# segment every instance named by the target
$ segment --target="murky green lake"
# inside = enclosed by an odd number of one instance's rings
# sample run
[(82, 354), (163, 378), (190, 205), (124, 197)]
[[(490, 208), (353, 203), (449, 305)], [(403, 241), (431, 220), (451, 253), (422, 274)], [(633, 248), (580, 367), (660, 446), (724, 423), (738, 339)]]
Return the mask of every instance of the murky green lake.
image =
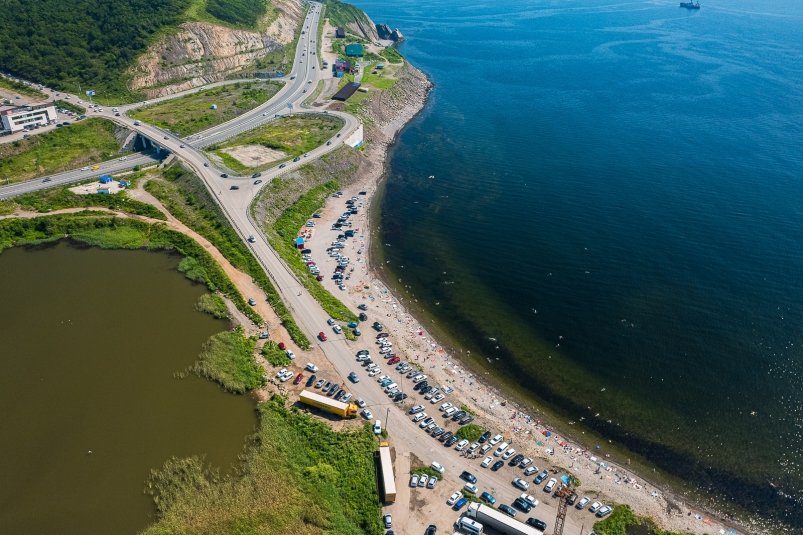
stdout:
[(137, 251), (106, 251), (61, 243), (43, 248), (7, 250), (0, 255), (0, 501), (0, 530), (4, 533), (134, 533), (154, 519), (151, 498), (142, 492), (148, 474), (172, 456), (206, 455), (207, 461), (225, 471), (231, 466), (256, 424), (255, 403), (246, 397), (227, 394), (211, 382), (192, 376), (180, 380), (174, 376), (194, 361), (204, 340), (227, 325), (194, 310), (194, 304), (205, 289), (186, 280), (175, 269), (179, 259), (166, 254)]

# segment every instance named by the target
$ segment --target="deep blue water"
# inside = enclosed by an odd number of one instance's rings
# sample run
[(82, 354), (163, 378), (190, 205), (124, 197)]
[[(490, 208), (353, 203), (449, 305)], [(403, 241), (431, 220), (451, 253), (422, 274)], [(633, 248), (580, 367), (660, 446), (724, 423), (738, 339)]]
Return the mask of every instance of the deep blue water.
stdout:
[[(409, 40), (400, 48), (436, 85), (426, 110), (402, 133), (392, 155), (381, 224), (389, 266), (448, 330), (569, 420), (580, 420), (698, 487), (724, 494), (746, 508), (800, 523), (803, 519), (792, 505), (803, 498), (801, 471), (803, 402), (803, 4), (796, 1), (707, 0), (698, 13), (681, 9), (675, 0), (630, 2), (513, 0), (476, 3), (452, 0), (357, 0), (373, 19), (401, 29)], [(780, 497), (770, 481), (792, 497)]]

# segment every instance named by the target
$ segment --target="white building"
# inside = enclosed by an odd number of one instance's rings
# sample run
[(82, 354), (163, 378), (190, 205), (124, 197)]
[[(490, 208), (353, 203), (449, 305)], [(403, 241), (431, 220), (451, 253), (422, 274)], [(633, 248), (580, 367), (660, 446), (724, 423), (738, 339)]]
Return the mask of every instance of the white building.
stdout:
[(2, 130), (8, 132), (15, 132), (38, 125), (46, 125), (57, 120), (56, 110), (53, 104), (48, 103), (39, 105), (23, 106), (4, 106), (0, 107), (0, 122), (2, 125)]

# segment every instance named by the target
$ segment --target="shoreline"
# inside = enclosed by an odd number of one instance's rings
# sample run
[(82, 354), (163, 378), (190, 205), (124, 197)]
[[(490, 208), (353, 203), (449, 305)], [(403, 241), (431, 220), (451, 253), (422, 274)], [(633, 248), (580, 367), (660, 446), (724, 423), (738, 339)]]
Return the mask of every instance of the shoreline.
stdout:
[[(478, 363), (466, 358), (449, 346), (457, 346), (450, 335), (437, 325), (434, 314), (402, 297), (403, 291), (396, 287), (382, 264), (381, 245), (372, 240), (379, 237), (379, 213), (384, 197), (384, 186), (388, 173), (388, 157), (402, 130), (425, 110), (433, 85), (426, 75), (405, 60), (412, 76), (425, 81), (426, 88), (421, 99), (404, 100), (398, 108), (382, 101), (378, 124), (367, 132), (366, 157), (373, 165), (352, 184), (343, 188), (345, 198), (366, 190), (364, 201), (366, 214), (359, 217), (366, 222), (358, 237), (362, 256), (358, 261), (359, 273), (354, 273), (347, 287), (347, 299), (333, 286), (328, 290), (352, 307), (366, 301), (384, 312), (386, 329), (393, 335), (408, 362), (426, 366), (426, 372), (455, 389), (449, 401), (459, 400), (478, 412), (478, 417), (507, 436), (515, 437), (517, 445), (524, 446), (532, 457), (547, 461), (549, 465), (578, 475), (583, 482), (581, 492), (594, 494), (592, 489), (614, 502), (629, 504), (638, 515), (653, 518), (661, 528), (694, 533), (742, 533), (741, 525), (691, 503), (661, 482), (656, 484), (602, 455), (597, 456), (589, 449), (579, 445), (582, 441), (563, 433), (562, 427), (547, 421), (556, 419), (549, 411), (519, 392), (484, 370), (481, 377)], [(328, 200), (323, 210), (321, 224), (327, 226), (332, 204)], [(529, 415), (522, 405), (535, 405), (534, 410), (548, 422)], [(432, 334), (423, 324), (436, 323)]]

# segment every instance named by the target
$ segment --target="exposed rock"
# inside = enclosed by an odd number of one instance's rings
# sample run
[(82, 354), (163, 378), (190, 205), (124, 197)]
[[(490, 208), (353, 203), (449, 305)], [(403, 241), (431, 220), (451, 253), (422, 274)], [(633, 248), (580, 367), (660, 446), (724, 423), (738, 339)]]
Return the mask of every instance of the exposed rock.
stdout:
[(177, 33), (164, 37), (139, 58), (132, 72), (131, 90), (143, 90), (149, 98), (165, 95), (222, 80), (229, 74), (243, 70), (257, 60), (291, 42), (303, 16), (304, 12), (301, 0), (274, 0), (274, 5), (279, 11), (279, 15), (264, 32), (237, 30), (208, 23), (190, 22), (182, 24)]
[(404, 36), (398, 28), (392, 29), (386, 24), (377, 24), (376, 26), (378, 37), (383, 40), (391, 40), (395, 42), (400, 42), (404, 40)]

